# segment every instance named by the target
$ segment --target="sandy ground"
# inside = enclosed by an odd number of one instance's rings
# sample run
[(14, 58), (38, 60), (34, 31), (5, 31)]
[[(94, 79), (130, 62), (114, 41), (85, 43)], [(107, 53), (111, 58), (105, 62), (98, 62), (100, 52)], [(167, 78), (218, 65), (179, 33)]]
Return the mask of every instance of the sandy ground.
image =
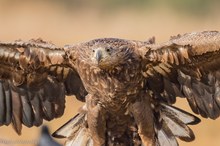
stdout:
[[(45, 3), (19, 3), (7, 5), (0, 2), (0, 41), (10, 41), (18, 39), (27, 40), (33, 38), (39, 38), (39, 37), (52, 42), (62, 47), (65, 44), (71, 44), (101, 37), (116, 37), (129, 39), (144, 40), (152, 36), (155, 36), (157, 41), (161, 42), (167, 40), (169, 36), (192, 31), (211, 30), (220, 30), (220, 18), (217, 12), (208, 17), (202, 17), (188, 16), (174, 12), (169, 9), (160, 7), (156, 9), (144, 10), (139, 11), (135, 10), (128, 10), (124, 9), (115, 13), (105, 14), (95, 9), (85, 9), (81, 11), (68, 11), (58, 6)], [(180, 142), (180, 145), (189, 146), (205, 146), (209, 145), (216, 146), (220, 146), (220, 119), (214, 121), (210, 120), (202, 119), (202, 121), (199, 125), (191, 126), (195, 133), (196, 137), (195, 141), (190, 143)], [(11, 127), (2, 126), (4, 127), (0, 127), (0, 146), (9, 146), (9, 144), (4, 144), (1, 139), (18, 141), (26, 140), (35, 141), (39, 133), (39, 128), (29, 128), (23, 127), (22, 136), (17, 136)], [(63, 117), (50, 122), (45, 122), (51, 129), (51, 131), (54, 131), (76, 114), (77, 110), (82, 104), (71, 97), (67, 97), (66, 111)], [(185, 101), (182, 99), (176, 104), (186, 110), (191, 111)], [(19, 146), (25, 144), (14, 144), (10, 146)], [(31, 143), (25, 145), (29, 146)]]

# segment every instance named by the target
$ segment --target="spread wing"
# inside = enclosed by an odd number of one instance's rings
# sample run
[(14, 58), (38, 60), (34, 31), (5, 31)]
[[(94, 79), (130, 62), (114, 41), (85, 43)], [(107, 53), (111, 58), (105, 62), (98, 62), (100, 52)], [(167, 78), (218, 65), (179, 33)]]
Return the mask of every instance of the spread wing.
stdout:
[(68, 57), (63, 48), (56, 48), (53, 44), (47, 43), (41, 40), (32, 40), (28, 42), (17, 41), (10, 43), (0, 43), (0, 125), (8, 125), (11, 123), (18, 134), (21, 133), (22, 124), (28, 127), (41, 125), (43, 120), (50, 120), (62, 116), (65, 108), (65, 95), (75, 95), (76, 98), (83, 101), (85, 96), (87, 93), (77, 72), (68, 65)]
[(200, 115), (206, 118), (210, 118), (214, 119), (220, 116), (220, 111), (220, 33), (216, 31), (206, 31), (204, 32), (194, 33), (190, 33), (180, 36), (172, 37), (170, 41), (159, 45), (148, 45), (140, 49), (143, 58), (145, 59), (146, 63), (143, 73), (147, 80), (147, 86), (157, 100), (165, 102), (171, 104), (175, 103), (177, 96), (186, 98), (191, 108), (195, 113)]

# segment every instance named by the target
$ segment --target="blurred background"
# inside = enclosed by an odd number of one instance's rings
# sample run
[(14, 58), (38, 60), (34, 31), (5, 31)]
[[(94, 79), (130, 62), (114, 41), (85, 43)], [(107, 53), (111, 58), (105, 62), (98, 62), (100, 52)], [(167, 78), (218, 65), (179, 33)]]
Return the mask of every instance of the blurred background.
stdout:
[[(34, 38), (41, 38), (45, 40), (50, 41), (59, 46), (67, 44), (72, 44), (89, 40), (96, 38), (109, 37), (113, 37), (137, 40), (147, 40), (149, 37), (156, 36), (156, 42), (162, 42), (168, 40), (170, 36), (194, 31), (213, 30), (220, 30), (220, 1), (216, 0), (129, 0), (57, 0), (0, 0), (0, 41), (10, 41), (18, 39), (27, 40)], [(203, 119), (199, 125), (191, 126), (194, 131), (197, 139), (192, 143), (180, 142), (181, 146), (205, 146), (209, 145), (216, 146), (220, 146), (220, 119), (214, 121), (212, 120)], [(29, 128), (23, 127), (22, 135), (18, 137), (11, 127), (2, 126), (0, 129), (0, 139), (21, 141), (26, 140), (35, 141), (39, 134), (39, 128)], [(49, 126), (51, 131), (53, 132), (77, 113), (77, 109), (83, 104), (71, 97), (67, 97), (66, 109), (64, 116), (51, 122), (44, 122)], [(185, 100), (179, 98), (177, 105), (191, 112)], [(0, 146), (10, 145), (0, 142)], [(11, 146), (17, 146), (25, 144), (11, 144)], [(29, 143), (27, 146), (33, 146)], [(59, 142), (63, 143), (63, 139)]]

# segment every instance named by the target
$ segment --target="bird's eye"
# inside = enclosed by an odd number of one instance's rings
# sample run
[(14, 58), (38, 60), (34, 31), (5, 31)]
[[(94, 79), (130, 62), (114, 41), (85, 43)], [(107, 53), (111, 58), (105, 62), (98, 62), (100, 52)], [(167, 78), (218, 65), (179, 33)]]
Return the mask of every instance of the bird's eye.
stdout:
[(106, 51), (109, 52), (111, 51), (111, 48), (107, 48)]
[(93, 52), (95, 52), (94, 48), (92, 51)]

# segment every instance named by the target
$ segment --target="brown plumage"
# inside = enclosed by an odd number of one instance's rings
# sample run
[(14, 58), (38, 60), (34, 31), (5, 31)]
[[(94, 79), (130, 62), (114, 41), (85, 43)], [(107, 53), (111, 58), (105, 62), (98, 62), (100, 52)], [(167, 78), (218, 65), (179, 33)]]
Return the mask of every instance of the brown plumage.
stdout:
[(11, 43), (0, 43), (0, 125), (7, 125), (11, 123), (18, 134), (21, 133), (22, 124), (29, 127), (42, 125), (43, 119), (50, 120), (62, 116), (65, 106), (65, 95), (75, 95), (77, 99), (87, 102), (82, 108), (81, 112), (53, 134), (56, 137), (68, 137), (66, 145), (99, 146), (99, 145), (120, 146), (140, 146), (138, 145), (174, 146), (178, 145), (176, 137), (186, 141), (191, 141), (195, 138), (192, 130), (187, 126), (190, 124), (196, 124), (200, 122), (199, 118), (171, 105), (176, 102), (176, 97), (182, 97), (186, 98), (194, 113), (199, 114), (204, 117), (214, 119), (219, 117), (220, 111), (220, 33), (216, 31), (204, 31), (206, 32), (190, 33), (173, 37), (167, 42), (160, 44), (155, 44), (153, 38), (146, 42), (110, 38), (98, 39), (62, 48), (58, 48), (52, 44), (39, 40), (32, 40), (28, 42), (18, 41)]

